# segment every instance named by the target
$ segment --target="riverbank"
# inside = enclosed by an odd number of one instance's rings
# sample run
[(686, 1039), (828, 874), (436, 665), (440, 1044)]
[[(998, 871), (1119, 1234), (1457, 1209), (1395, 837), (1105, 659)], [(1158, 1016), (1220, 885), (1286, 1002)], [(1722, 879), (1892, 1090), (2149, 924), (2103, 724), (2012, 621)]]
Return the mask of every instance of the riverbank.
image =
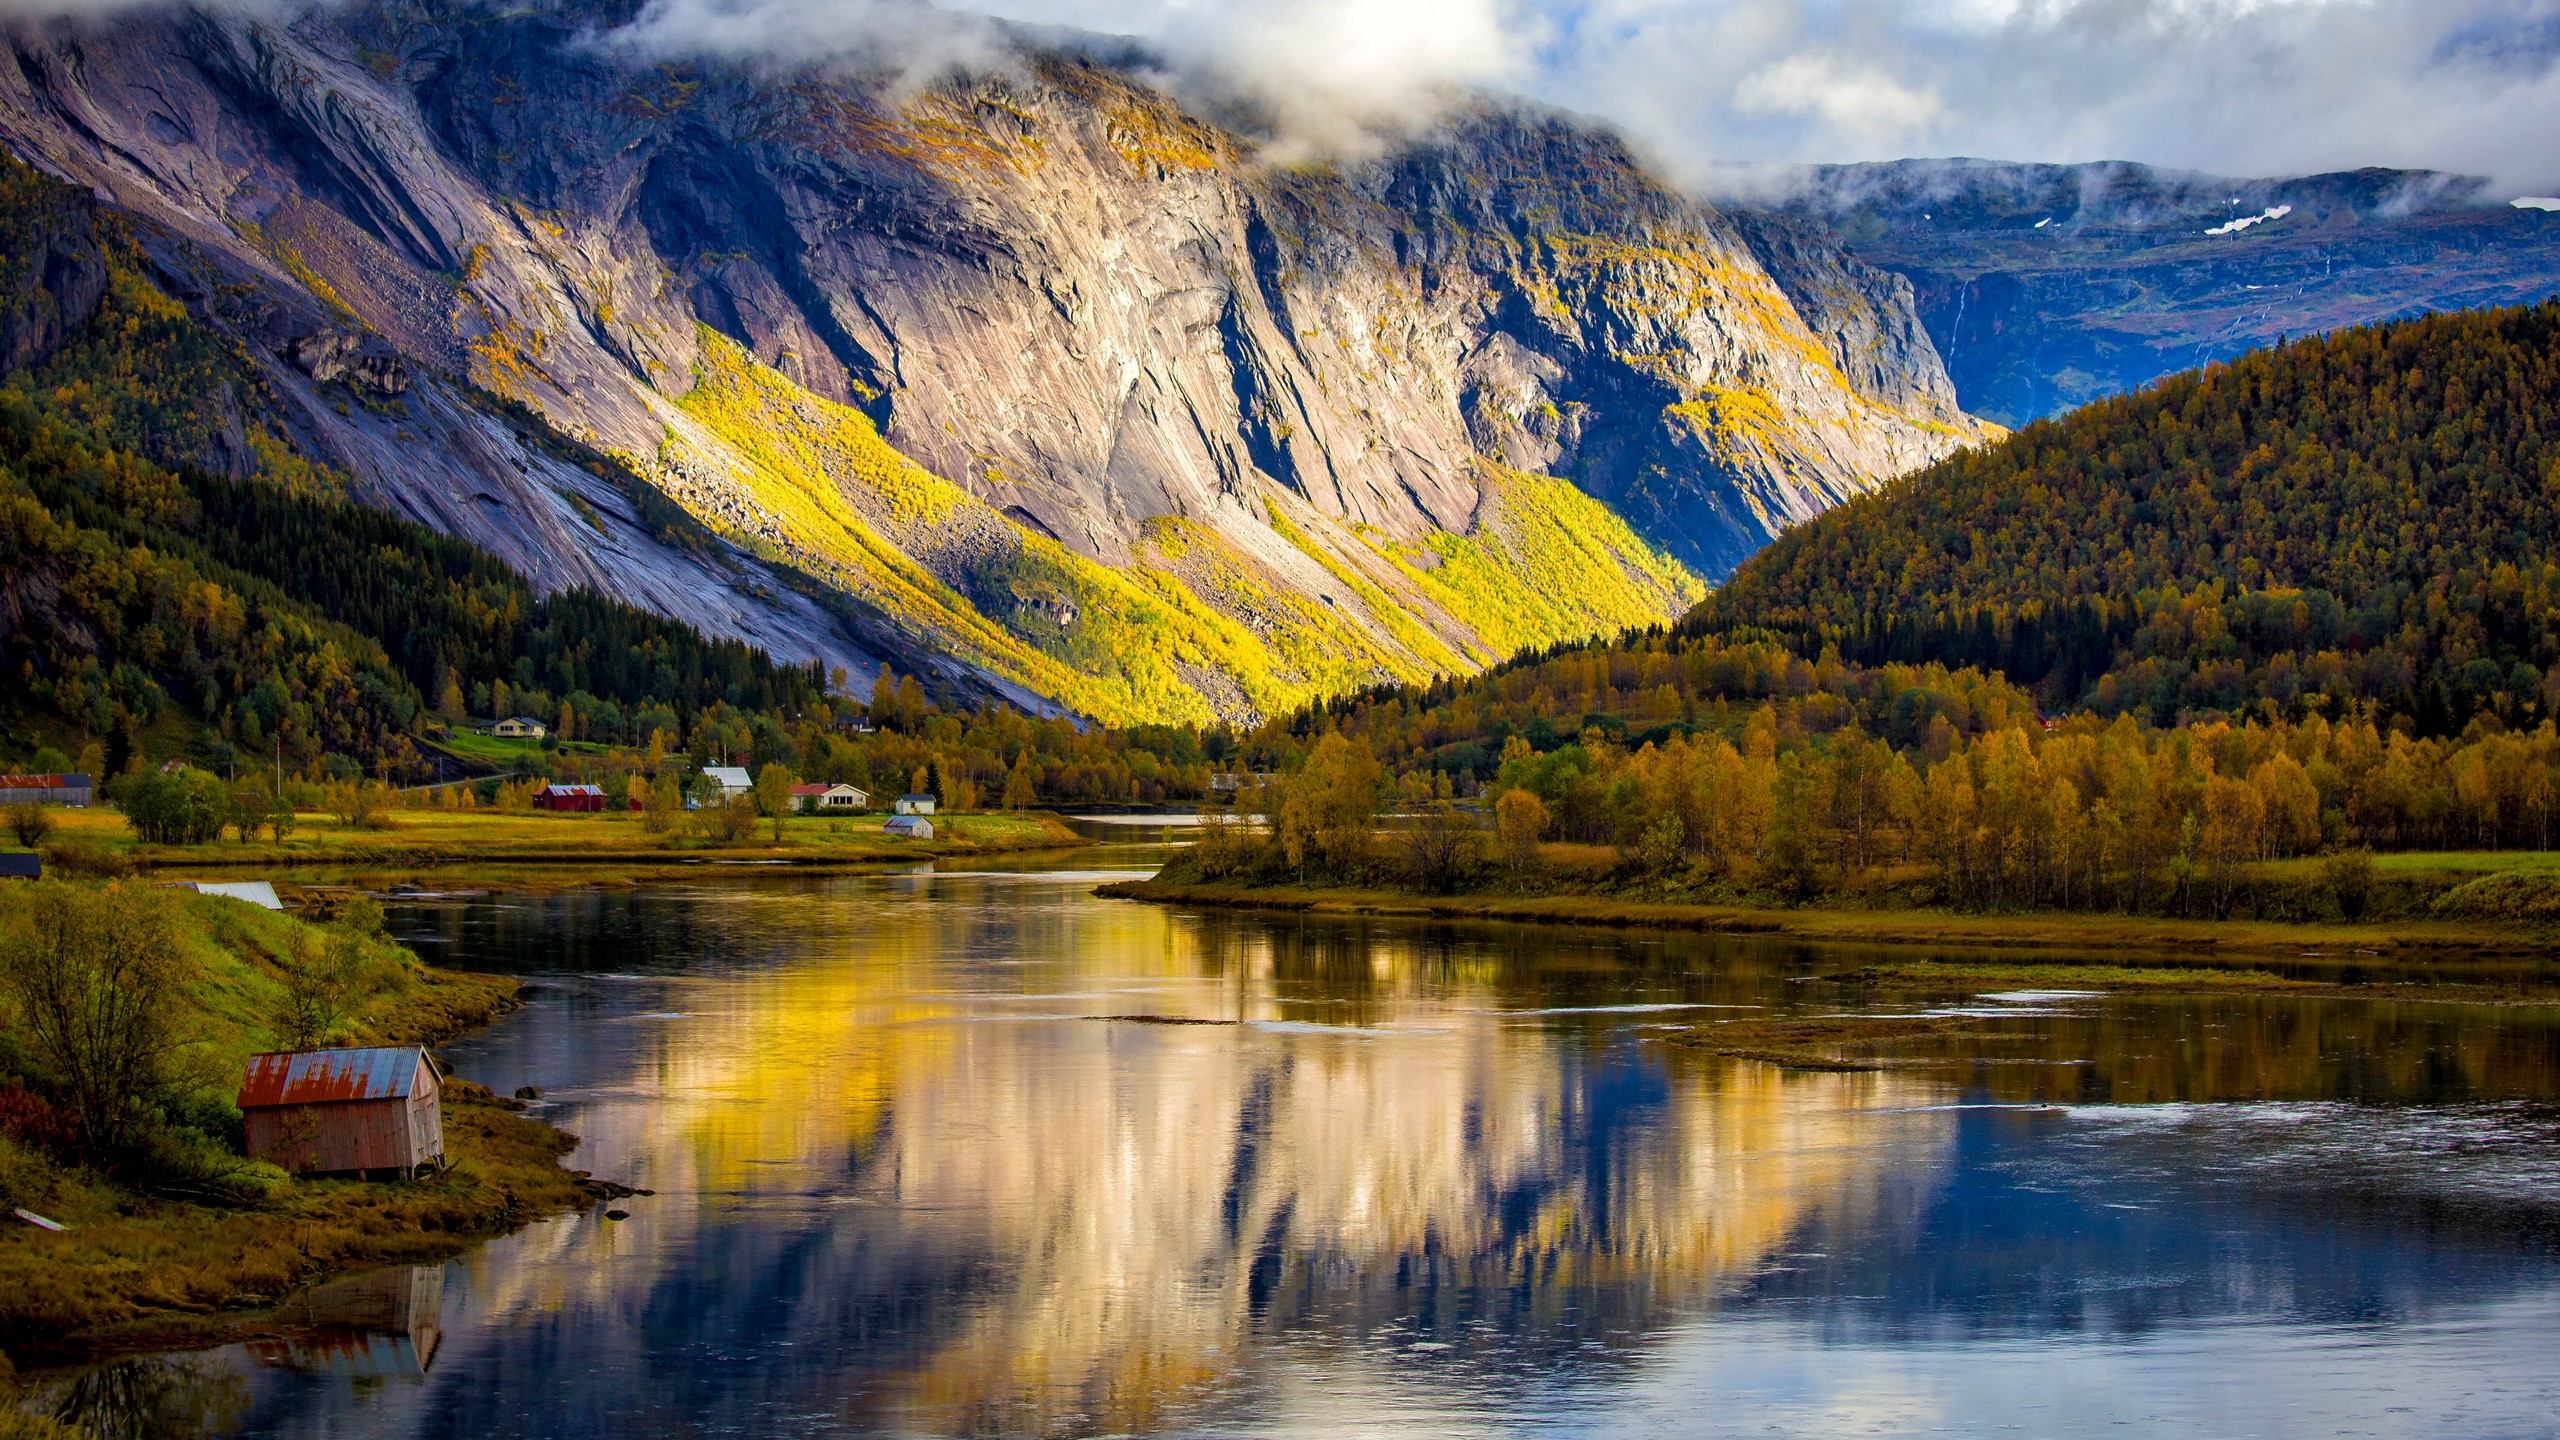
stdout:
[(2526, 964), (2560, 962), (2560, 950), (2541, 926), (2409, 918), (2365, 923), (2189, 920), (2132, 915), (2059, 912), (1981, 914), (1925, 909), (1866, 910), (1692, 903), (1585, 894), (1431, 896), (1385, 889), (1243, 885), (1176, 878), (1121, 882), (1100, 887), (1102, 895), (1155, 903), (1348, 916), (1390, 916), (1704, 932), (1862, 946), (1929, 946), (1942, 950), (2009, 951), (2140, 956), (2200, 966), (2245, 961), (2320, 959), (2340, 968), (2394, 969), (2425, 962), (2464, 960)]
[[(447, 1082), (442, 1111), (449, 1168), (427, 1179), (391, 1183), (302, 1178), (239, 1157), (230, 1094), (244, 1056), (276, 1045), (269, 1019), (283, 990), (278, 966), (318, 942), (353, 948), (364, 994), (332, 1044), (436, 1044), (481, 1027), (516, 1004), (515, 979), (427, 969), (381, 936), (313, 925), (230, 900), (164, 893), (190, 976), (182, 996), (188, 1072), (163, 1150), (177, 1159), (113, 1176), (66, 1158), (58, 1140), (47, 1144), (48, 1112), (39, 1091), (9, 1080), (10, 1105), (0, 1124), (0, 1349), (12, 1362), (57, 1362), (103, 1352), (216, 1342), (269, 1326), (263, 1313), (303, 1286), (370, 1265), (438, 1260), (547, 1215), (583, 1208), (621, 1190), (560, 1168), (577, 1139), (521, 1113), (526, 1106), (460, 1079)], [(22, 1209), (65, 1227), (54, 1231), (7, 1216)]]
[(74, 871), (320, 873), (465, 867), (573, 867), (610, 879), (616, 872), (650, 872), (705, 863), (754, 864), (824, 869), (1074, 848), (1093, 843), (1051, 814), (996, 813), (937, 816), (932, 840), (906, 840), (883, 833), (881, 816), (797, 816), (784, 820), (782, 841), (776, 844), (769, 821), (740, 841), (719, 841), (682, 831), (651, 835), (638, 813), (561, 814), (425, 808), (388, 810), (371, 826), (348, 826), (331, 816), (306, 815), (287, 837), (173, 846), (142, 844), (117, 812), (99, 809), (52, 811), (56, 828), (45, 849), (54, 869)]

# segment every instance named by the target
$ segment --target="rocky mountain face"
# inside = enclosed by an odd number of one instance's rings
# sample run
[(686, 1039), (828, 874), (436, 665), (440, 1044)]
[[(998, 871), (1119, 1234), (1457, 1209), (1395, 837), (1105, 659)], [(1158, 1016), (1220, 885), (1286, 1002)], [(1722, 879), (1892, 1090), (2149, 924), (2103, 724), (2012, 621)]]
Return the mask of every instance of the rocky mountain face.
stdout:
[[(642, 61), (610, 42), (627, 6), (340, 5), (294, 17), (189, 9), (121, 14), (110, 24), (12, 22), (0, 79), (0, 144), (94, 197), (144, 248), (158, 286), (254, 365), (282, 412), (260, 420), (363, 497), (491, 547), (545, 586), (593, 585), (793, 659), (924, 668), (947, 685), (1117, 721), (1251, 716), (1359, 684), (1468, 669), (1524, 647), (1667, 617), (1784, 526), (1985, 434), (1962, 410), (1904, 278), (1864, 265), (1798, 218), (1723, 214), (1658, 184), (1612, 138), (1557, 117), (1484, 106), (1372, 162), (1283, 170), (1104, 57), (1054, 50), (924, 88), (846, 70)], [(69, 253), (17, 262), (0, 321), (16, 367), (83, 309), (84, 263)], [(240, 471), (260, 463), (244, 431), (173, 457)]]
[(2560, 291), (2560, 214), (2516, 206), (2475, 178), (2380, 169), (2297, 178), (2242, 180), (2127, 164), (2035, 165), (1961, 160), (1818, 167), (1752, 175), (1751, 190), (1765, 202), (1833, 234), (1864, 261), (1911, 282), (1920, 313), (1968, 411), (2012, 427), (2182, 370), (2304, 335), (2433, 311), (2530, 302)]

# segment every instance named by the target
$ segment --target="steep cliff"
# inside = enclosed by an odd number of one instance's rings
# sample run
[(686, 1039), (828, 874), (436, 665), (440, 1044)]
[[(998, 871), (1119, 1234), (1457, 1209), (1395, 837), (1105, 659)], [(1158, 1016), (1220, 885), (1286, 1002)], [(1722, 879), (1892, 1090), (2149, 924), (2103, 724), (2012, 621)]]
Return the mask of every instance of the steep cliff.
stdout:
[[(1281, 170), (1112, 63), (1056, 49), (920, 89), (858, 72), (635, 62), (609, 40), (628, 9), (399, 4), (327, 8), (287, 22), (209, 10), (15, 26), (0, 77), (0, 140), (133, 218), (164, 288), (252, 355), (284, 409), (278, 431), (378, 503), (490, 546), (544, 585), (592, 582), (790, 658), (932, 666), (951, 681), (1115, 720), (1245, 717), (1355, 685), (1471, 668), (1521, 647), (1668, 617), (1782, 527), (1975, 438), (1900, 282), (1782, 220), (1738, 222), (1654, 182), (1613, 139), (1562, 118), (1485, 105), (1369, 164)], [(648, 512), (670, 498), (717, 540), (678, 546)]]

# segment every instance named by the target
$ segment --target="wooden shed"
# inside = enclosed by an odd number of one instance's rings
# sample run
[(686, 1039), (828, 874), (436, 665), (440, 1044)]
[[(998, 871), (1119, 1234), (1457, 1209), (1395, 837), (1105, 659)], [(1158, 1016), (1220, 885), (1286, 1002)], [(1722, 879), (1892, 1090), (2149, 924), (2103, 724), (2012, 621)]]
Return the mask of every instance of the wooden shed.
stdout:
[(537, 809), (560, 812), (602, 812), (606, 807), (606, 797), (602, 787), (590, 784), (554, 784), (545, 785), (531, 796), (531, 805)]
[(439, 1073), (423, 1046), (262, 1053), (248, 1058), (237, 1103), (243, 1113), (249, 1154), (296, 1173), (385, 1173), (410, 1175), (443, 1159)]

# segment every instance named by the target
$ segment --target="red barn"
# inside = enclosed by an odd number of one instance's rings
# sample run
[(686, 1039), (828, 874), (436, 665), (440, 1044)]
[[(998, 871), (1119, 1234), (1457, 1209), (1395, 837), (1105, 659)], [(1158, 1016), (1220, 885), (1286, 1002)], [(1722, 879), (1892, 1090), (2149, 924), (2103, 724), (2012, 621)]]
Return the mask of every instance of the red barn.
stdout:
[(422, 1046), (402, 1046), (256, 1054), (247, 1060), (238, 1097), (251, 1158), (269, 1160), (296, 1174), (387, 1171), (407, 1175), (443, 1158), (439, 1072)]
[(531, 803), (537, 809), (565, 812), (602, 812), (605, 808), (605, 795), (600, 786), (580, 784), (548, 784), (532, 796)]

